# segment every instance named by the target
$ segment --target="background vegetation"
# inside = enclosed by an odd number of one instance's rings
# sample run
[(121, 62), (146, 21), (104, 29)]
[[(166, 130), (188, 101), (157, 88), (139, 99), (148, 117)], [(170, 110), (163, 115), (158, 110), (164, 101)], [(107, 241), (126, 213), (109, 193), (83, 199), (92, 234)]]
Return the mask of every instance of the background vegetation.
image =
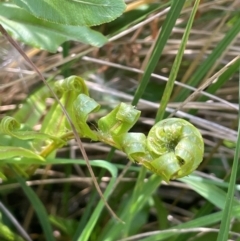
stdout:
[[(239, 179), (237, 129), (239, 122), (238, 112), (239, 70), (239, 57), (240, 6), (239, 1), (226, 0), (210, 1), (168, 1), (141, 0), (137, 1), (126, 1), (127, 7), (123, 15), (124, 8), (106, 23), (92, 27), (54, 24), (37, 18), (1, 1), (0, 14), (0, 22), (12, 36), (21, 41), (20, 44), (27, 56), (33, 61), (49, 83), (75, 74), (85, 79), (91, 95), (102, 106), (101, 111), (90, 116), (89, 122), (93, 124), (101, 117), (105, 115), (121, 102), (131, 103), (141, 110), (141, 117), (131, 131), (147, 133), (155, 121), (174, 115), (188, 120), (199, 128), (204, 138), (205, 148), (204, 159), (197, 171), (186, 177), (166, 183), (159, 177), (139, 166), (129, 162), (123, 153), (101, 143), (82, 139), (83, 144), (100, 186), (109, 204), (116, 214), (124, 223), (119, 222), (110, 215), (96, 191), (84, 159), (76, 142), (72, 140), (40, 166), (32, 165), (34, 172), (27, 176), (24, 171), (19, 175), (23, 167), (19, 168), (17, 173), (10, 169), (17, 163), (0, 153), (1, 159), (0, 211), (1, 215), (0, 230), (0, 237), (2, 241), (19, 240), (90, 240), (94, 241), (137, 240), (151, 241), (156, 240), (182, 241), (189, 240), (240, 240), (240, 230)], [(8, 115), (15, 118), (27, 128), (37, 131), (45, 129), (54, 136), (56, 130), (55, 121), (50, 114), (55, 101), (52, 95), (37, 74), (5, 38), (1, 35), (0, 54), (1, 61), (0, 82), (0, 119)], [(20, 146), (38, 151), (39, 142), (20, 141), (1, 134), (0, 139), (0, 146)], [(30, 161), (24, 164), (29, 167)]]

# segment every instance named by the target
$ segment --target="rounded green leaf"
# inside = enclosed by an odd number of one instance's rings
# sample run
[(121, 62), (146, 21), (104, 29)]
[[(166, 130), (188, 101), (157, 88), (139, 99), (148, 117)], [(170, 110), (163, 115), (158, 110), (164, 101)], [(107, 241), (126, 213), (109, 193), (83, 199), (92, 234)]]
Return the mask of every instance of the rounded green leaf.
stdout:
[(23, 8), (35, 16), (39, 18), (47, 21), (65, 25), (84, 26), (90, 26), (99, 25), (103, 23), (109, 22), (115, 19), (122, 14), (125, 9), (125, 4), (123, 0), (66, 0), (40, 0), (36, 1), (28, 0), (14, 0), (15, 4), (22, 8)]
[(16, 6), (17, 5), (6, 3), (0, 3), (0, 21), (3, 26), (12, 37), (24, 43), (34, 47), (47, 50), (50, 52), (56, 52), (59, 46), (66, 41), (71, 40), (77, 41), (81, 42), (85, 44), (89, 44), (93, 46), (100, 47), (107, 42), (107, 38), (100, 33), (86, 26), (69, 26), (61, 24), (54, 23), (37, 18), (25, 10)]

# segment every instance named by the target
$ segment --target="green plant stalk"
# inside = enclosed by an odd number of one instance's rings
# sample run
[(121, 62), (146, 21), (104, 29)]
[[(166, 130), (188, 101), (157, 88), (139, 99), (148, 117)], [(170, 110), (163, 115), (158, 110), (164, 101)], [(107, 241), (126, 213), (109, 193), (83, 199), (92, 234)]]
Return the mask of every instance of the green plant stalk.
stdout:
[[(92, 214), (92, 210), (95, 208), (95, 204), (97, 200), (98, 194), (96, 190), (92, 190), (91, 195), (88, 202), (87, 207), (86, 207), (79, 223), (75, 231), (74, 235), (72, 239), (73, 241), (78, 240), (78, 238), (82, 235), (80, 234), (84, 231), (86, 224), (90, 218)], [(106, 169), (101, 169), (100, 174), (100, 176), (98, 177), (98, 181), (100, 184), (101, 179), (100, 177), (102, 177), (101, 173), (104, 173), (108, 170)]]
[(126, 228), (123, 229), (123, 237), (128, 237), (131, 230), (132, 222), (132, 221), (136, 214), (137, 213), (136, 210), (138, 207), (136, 202), (142, 194), (142, 190), (146, 174), (146, 169), (144, 169), (142, 168), (139, 173), (138, 178), (129, 203), (127, 204), (129, 205), (128, 210), (128, 214), (126, 218), (125, 216), (126, 224)]
[[(70, 190), (71, 184), (67, 182), (65, 184), (64, 182), (63, 189), (63, 193), (62, 206), (64, 207), (62, 212), (64, 217), (67, 217), (68, 211), (68, 202), (70, 198)], [(65, 176), (66, 178), (71, 176), (72, 170), (72, 165), (66, 165), (64, 168)]]
[(175, 79), (176, 79), (179, 68), (180, 67), (185, 48), (189, 37), (192, 26), (198, 7), (200, 0), (196, 0), (188, 22), (185, 30), (178, 52), (173, 64), (168, 81), (165, 88), (156, 117), (156, 121), (158, 121), (162, 120), (168, 103), (173, 89)]
[(154, 206), (156, 210), (157, 214), (158, 222), (158, 226), (159, 230), (163, 230), (168, 228), (169, 227), (168, 216), (169, 211), (168, 211), (164, 205), (164, 203), (161, 199), (158, 194), (154, 194), (156, 195), (153, 195)]
[[(71, 63), (70, 61), (69, 63), (65, 63), (62, 67), (62, 73), (64, 77), (65, 78), (66, 78), (71, 75), (70, 67)], [(63, 50), (62, 54), (63, 58), (67, 57), (69, 55), (70, 43), (68, 40), (66, 43), (65, 41), (62, 45)]]
[(151, 75), (155, 68), (157, 64), (163, 50), (170, 35), (178, 17), (179, 17), (181, 11), (183, 6), (184, 6), (186, 0), (182, 0), (180, 1), (172, 1), (172, 4), (170, 9), (164, 22), (160, 33), (156, 41), (156, 45), (154, 49), (148, 64), (144, 73), (141, 79), (140, 84), (137, 89), (134, 96), (132, 103), (133, 106), (137, 105), (138, 102), (144, 92), (145, 89), (151, 77)]
[[(121, 219), (125, 221), (127, 223), (123, 224), (116, 225), (116, 221), (112, 220), (107, 224), (98, 240), (98, 241), (107, 240), (118, 240), (119, 238), (119, 234), (122, 234), (123, 231), (125, 236), (126, 236), (131, 227), (132, 223), (131, 222), (132, 219), (129, 219), (129, 211), (131, 208), (131, 216), (136, 216), (139, 211), (144, 207), (149, 199), (149, 198), (160, 184), (162, 180), (159, 176), (155, 175), (153, 175), (146, 181), (148, 182), (142, 182), (142, 178), (145, 174), (145, 169), (141, 168), (139, 175), (140, 175), (139, 181), (136, 182), (134, 191), (135, 193), (133, 198), (132, 194), (131, 196), (125, 207), (119, 215)], [(141, 186), (142, 190), (145, 190), (144, 193), (139, 192), (140, 188), (138, 187)], [(111, 239), (107, 238), (111, 236)], [(138, 196), (136, 195), (139, 194)], [(133, 203), (133, 208), (132, 206)]]
[[(52, 142), (41, 151), (40, 156), (41, 156), (45, 158), (49, 156), (52, 152), (60, 148), (62, 145), (61, 143), (53, 141), (54, 142)], [(65, 141), (68, 141), (74, 138), (74, 136), (73, 132), (69, 131), (71, 132), (68, 132), (61, 136), (60, 138)]]
[(22, 188), (24, 192), (27, 196), (33, 207), (38, 217), (42, 227), (45, 234), (46, 241), (55, 241), (55, 239), (53, 236), (53, 231), (49, 221), (47, 213), (42, 203), (38, 197), (33, 191), (32, 189), (25, 184), (25, 180), (20, 176), (18, 174), (9, 164), (9, 168), (13, 170), (15, 172), (16, 176), (16, 177)]
[[(235, 187), (237, 174), (239, 160), (240, 146), (240, 111), (238, 114), (238, 132), (237, 143), (234, 158), (232, 169), (227, 196), (226, 199), (226, 203), (224, 208), (223, 213), (222, 219), (220, 227), (220, 232), (219, 230), (217, 241), (224, 241), (228, 240), (229, 233), (230, 227), (230, 222), (232, 217), (232, 213), (234, 198)], [(239, 69), (239, 89), (240, 87), (240, 67)], [(240, 90), (239, 92), (239, 109), (240, 107)]]

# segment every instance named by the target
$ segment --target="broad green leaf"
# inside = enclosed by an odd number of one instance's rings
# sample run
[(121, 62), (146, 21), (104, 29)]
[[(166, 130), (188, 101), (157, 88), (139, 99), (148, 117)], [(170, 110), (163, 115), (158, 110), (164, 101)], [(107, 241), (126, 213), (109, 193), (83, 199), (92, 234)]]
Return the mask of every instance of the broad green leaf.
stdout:
[(148, 17), (151, 14), (157, 11), (159, 11), (170, 5), (170, 2), (162, 3), (164, 2), (158, 2), (154, 3), (152, 2), (148, 4), (143, 4), (143, 5), (137, 8), (130, 11), (125, 11), (122, 16), (113, 21), (107, 24), (107, 28), (106, 29), (108, 34), (114, 35), (133, 26), (137, 24)]
[(60, 24), (68, 25), (83, 26), (90, 26), (99, 25), (103, 23), (109, 22), (115, 19), (122, 14), (125, 9), (125, 4), (123, 0), (66, 0), (40, 0), (36, 1), (28, 0), (14, 0), (15, 4), (22, 8), (26, 10), (30, 13), (39, 18), (48, 21)]
[(89, 28), (84, 26), (68, 26), (60, 24), (48, 22), (42, 19), (39, 19), (33, 16), (26, 11), (12, 4), (0, 3), (0, 19), (1, 23), (6, 30), (16, 39), (34, 47), (47, 50), (50, 52), (56, 52), (58, 47), (64, 42), (68, 40), (73, 40), (99, 47), (107, 42), (107, 38), (100, 33)]

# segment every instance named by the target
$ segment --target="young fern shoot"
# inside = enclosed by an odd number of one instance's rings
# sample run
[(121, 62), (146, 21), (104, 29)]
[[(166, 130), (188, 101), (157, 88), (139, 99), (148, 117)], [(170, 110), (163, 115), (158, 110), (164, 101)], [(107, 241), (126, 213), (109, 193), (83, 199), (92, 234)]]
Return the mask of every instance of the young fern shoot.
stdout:
[[(196, 169), (203, 159), (204, 147), (203, 139), (198, 129), (185, 120), (177, 118), (171, 118), (163, 120), (155, 124), (150, 130), (147, 136), (142, 133), (128, 132), (137, 121), (140, 115), (140, 111), (133, 106), (125, 103), (121, 103), (108, 114), (97, 121), (98, 127), (94, 129), (90, 128), (87, 122), (89, 114), (100, 110), (100, 105), (93, 99), (89, 95), (88, 89), (83, 79), (77, 76), (72, 76), (55, 83), (54, 90), (75, 126), (77, 134), (81, 137), (88, 138), (94, 141), (100, 141), (110, 145), (126, 153), (130, 160), (143, 166), (160, 176), (164, 181), (168, 182), (172, 179), (179, 178), (188, 175)], [(23, 157), (28, 158), (33, 156), (38, 159), (43, 161), (43, 158), (46, 158), (54, 151), (65, 144), (69, 139), (73, 139), (72, 127), (67, 120), (66, 116), (60, 118), (56, 108), (50, 113), (56, 123), (53, 124), (62, 130), (57, 134), (50, 133), (51, 130), (46, 129), (45, 133), (30, 131), (19, 130), (20, 124), (13, 117), (6, 117), (1, 121), (0, 128), (0, 132), (14, 137), (20, 139), (49, 139), (51, 142), (50, 146), (45, 147), (40, 154), (23, 148), (17, 147), (13, 150), (11, 146), (11, 156), (9, 158), (18, 156), (20, 151)], [(9, 147), (0, 147), (0, 150), (8, 150)]]
[(125, 103), (121, 103), (108, 114), (98, 120), (98, 129), (92, 130), (87, 123), (88, 115), (92, 112), (99, 110), (100, 106), (94, 99), (90, 98), (84, 80), (76, 76), (72, 76), (60, 82), (56, 86), (57, 90), (62, 89), (67, 90), (66, 86), (81, 86), (83, 92), (79, 94), (75, 92), (72, 96), (76, 96), (66, 108), (73, 121), (80, 136), (89, 138), (95, 141), (100, 141), (108, 144), (126, 153), (129, 159), (134, 162), (142, 165), (153, 172), (162, 177), (164, 181), (168, 182), (172, 179), (179, 178), (190, 174), (196, 169), (203, 159), (204, 147), (203, 139), (198, 129), (185, 120), (178, 118), (173, 118), (162, 120), (154, 125), (149, 132), (147, 137), (142, 133), (136, 133), (128, 132), (136, 122), (140, 115), (140, 111), (136, 110), (133, 106)]

